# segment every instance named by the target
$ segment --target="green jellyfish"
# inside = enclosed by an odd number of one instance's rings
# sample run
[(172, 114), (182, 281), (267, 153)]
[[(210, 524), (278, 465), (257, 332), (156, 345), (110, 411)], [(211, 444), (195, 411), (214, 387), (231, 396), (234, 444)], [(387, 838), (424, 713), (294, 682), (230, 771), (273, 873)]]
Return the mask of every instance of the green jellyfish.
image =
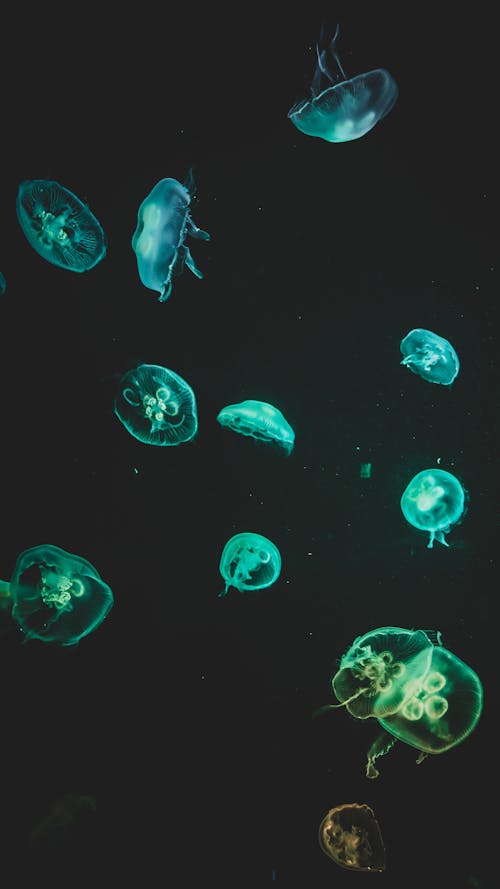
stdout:
[(293, 449), (295, 437), (294, 431), (279, 409), (263, 401), (249, 399), (240, 403), (227, 405), (218, 413), (217, 420), (220, 425), (233, 431), (258, 440), (275, 444), (288, 456)]
[(267, 538), (259, 533), (251, 532), (241, 532), (230, 538), (225, 545), (220, 560), (219, 570), (225, 582), (225, 588), (218, 597), (226, 596), (231, 586), (243, 593), (271, 586), (278, 579), (281, 569), (281, 556), (277, 547)]
[(198, 426), (196, 399), (191, 386), (179, 375), (172, 370), (158, 365), (142, 364), (125, 373), (120, 381), (114, 407), (115, 414), (133, 437), (146, 444), (161, 446), (174, 446), (188, 441), (195, 436)]
[(100, 223), (88, 207), (71, 191), (55, 181), (38, 179), (24, 181), (19, 186), (16, 204), (16, 210), (19, 223), (29, 243), (41, 257), (55, 265), (74, 272), (80, 273), (91, 269), (105, 257), (107, 247), (105, 234)]
[(407, 521), (417, 529), (428, 532), (429, 536), (428, 548), (432, 548), (435, 540), (448, 547), (445, 536), (450, 530), (451, 526), (459, 522), (465, 511), (465, 502), (466, 492), (456, 477), (447, 471), (435, 468), (422, 470), (414, 476), (403, 493), (400, 503), (403, 514)]
[(43, 544), (26, 550), (18, 556), (10, 582), (0, 581), (0, 602), (4, 608), (10, 608), (12, 617), (25, 635), (26, 640), (35, 639), (44, 642), (55, 642), (65, 646), (74, 645), (98, 627), (112, 608), (114, 600), (112, 590), (102, 579), (93, 565), (84, 558), (70, 553), (52, 544)]
[(339, 668), (332, 680), (333, 691), (340, 703), (320, 708), (318, 713), (344, 706), (354, 716), (361, 719), (375, 718), (383, 730), (371, 746), (367, 754), (366, 776), (375, 779), (379, 773), (374, 763), (400, 740), (420, 751), (417, 762), (421, 763), (427, 755), (442, 753), (465, 740), (475, 728), (482, 712), (483, 692), (481, 681), (473, 669), (441, 644), (441, 634), (437, 632), (404, 629), (396, 627), (383, 627), (369, 632), (355, 640), (340, 661)]

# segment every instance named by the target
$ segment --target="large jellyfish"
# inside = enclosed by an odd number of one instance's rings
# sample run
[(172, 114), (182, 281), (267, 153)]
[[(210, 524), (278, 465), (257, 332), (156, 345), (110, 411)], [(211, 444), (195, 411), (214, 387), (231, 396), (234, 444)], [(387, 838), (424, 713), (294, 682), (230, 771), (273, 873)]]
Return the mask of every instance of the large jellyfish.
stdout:
[(281, 555), (274, 543), (260, 533), (250, 532), (241, 532), (230, 538), (225, 545), (220, 560), (219, 570), (225, 582), (225, 589), (219, 594), (219, 598), (227, 595), (229, 588), (233, 587), (243, 593), (271, 586), (278, 579), (281, 569)]
[[(338, 24), (335, 33), (330, 42), (325, 45), (323, 27), (316, 47), (317, 63), (311, 86), (311, 96), (294, 104), (288, 113), (288, 117), (297, 128), (307, 135), (321, 138), (332, 143), (344, 142), (360, 138), (371, 130), (392, 109), (398, 94), (397, 84), (387, 70), (378, 68), (348, 79), (341, 64), (336, 45), (339, 35)], [(328, 54), (332, 57), (338, 69), (338, 73), (333, 73), (328, 64)]]
[(185, 242), (188, 235), (197, 239), (210, 240), (210, 235), (195, 225), (191, 217), (189, 208), (194, 192), (194, 179), (190, 170), (185, 185), (172, 178), (164, 178), (158, 182), (139, 206), (137, 224), (132, 240), (132, 247), (136, 255), (140, 280), (144, 286), (160, 293), (159, 301), (163, 302), (167, 300), (172, 290), (172, 277), (181, 275), (186, 265), (194, 275), (201, 279), (203, 275), (196, 265), (188, 247)]
[(363, 872), (383, 872), (386, 867), (386, 852), (378, 822), (371, 807), (365, 804), (352, 803), (338, 805), (328, 811), (322, 820), (319, 828), (318, 837), (320, 848), (329, 858), (342, 867), (351, 870)]
[(281, 411), (272, 405), (262, 401), (254, 400), (246, 400), (240, 403), (227, 405), (218, 413), (217, 420), (220, 425), (233, 431), (255, 439), (277, 445), (279, 449), (287, 455), (293, 450), (295, 435), (294, 431), (283, 415)]
[(445, 385), (450, 385), (455, 379), (459, 372), (460, 364), (457, 354), (451, 344), (446, 339), (426, 329), (417, 328), (411, 330), (402, 340), (400, 344), (400, 350), (404, 358), (400, 363), (414, 373), (418, 375), (428, 382)]
[(98, 627), (112, 608), (114, 600), (112, 590), (103, 580), (93, 565), (84, 558), (70, 553), (52, 544), (43, 544), (26, 550), (18, 556), (10, 582), (0, 581), (0, 600), (3, 607), (10, 607), (12, 616), (28, 639), (59, 643), (65, 646), (74, 645)]
[(28, 241), (40, 256), (55, 265), (76, 272), (83, 272), (92, 268), (103, 259), (106, 253), (106, 238), (100, 223), (86, 205), (69, 190), (54, 180), (26, 180), (19, 186), (16, 205), (17, 216), (22, 229)]
[(445, 470), (432, 468), (421, 471), (414, 476), (403, 493), (400, 504), (404, 516), (409, 523), (419, 530), (428, 531), (429, 537), (428, 548), (432, 548), (435, 540), (448, 547), (445, 536), (450, 530), (451, 526), (459, 522), (465, 511), (466, 492), (456, 477)]
[(198, 425), (196, 401), (192, 388), (182, 377), (170, 369), (158, 365), (142, 364), (124, 374), (120, 381), (114, 407), (115, 413), (132, 436), (146, 444), (162, 446), (177, 445), (192, 439), (196, 433)]
[(427, 755), (445, 752), (465, 740), (475, 728), (482, 712), (483, 690), (481, 682), (474, 670), (442, 645), (440, 632), (406, 629), (395, 627), (381, 627), (356, 638), (342, 658), (332, 681), (333, 692), (341, 703), (320, 708), (319, 712), (344, 707), (355, 717), (361, 719), (375, 718), (383, 730), (368, 750), (366, 776), (375, 779), (379, 773), (374, 764), (379, 757), (385, 754), (400, 740), (420, 751), (417, 762), (421, 763)]

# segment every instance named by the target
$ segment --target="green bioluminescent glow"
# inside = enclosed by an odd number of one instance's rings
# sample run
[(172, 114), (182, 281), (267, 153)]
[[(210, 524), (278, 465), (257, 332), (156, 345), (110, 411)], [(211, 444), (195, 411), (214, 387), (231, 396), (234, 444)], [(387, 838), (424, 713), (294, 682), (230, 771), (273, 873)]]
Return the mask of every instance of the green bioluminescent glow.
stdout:
[(463, 515), (465, 510), (465, 490), (455, 476), (445, 470), (432, 468), (423, 470), (414, 476), (403, 493), (400, 503), (403, 514), (406, 520), (417, 529), (428, 532), (429, 536), (428, 548), (432, 548), (435, 540), (448, 547), (445, 536), (450, 530), (451, 526), (457, 523)]
[(277, 547), (267, 538), (259, 533), (251, 532), (241, 532), (230, 538), (224, 547), (220, 561), (219, 570), (225, 582), (225, 588), (218, 596), (226, 596), (231, 586), (243, 593), (268, 587), (276, 581), (281, 571), (281, 556)]

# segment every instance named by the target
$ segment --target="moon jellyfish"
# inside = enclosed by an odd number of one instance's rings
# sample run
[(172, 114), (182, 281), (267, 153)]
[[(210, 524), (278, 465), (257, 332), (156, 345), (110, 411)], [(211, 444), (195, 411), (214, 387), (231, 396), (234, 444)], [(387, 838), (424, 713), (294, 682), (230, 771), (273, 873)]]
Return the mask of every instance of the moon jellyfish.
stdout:
[(442, 645), (440, 632), (384, 627), (371, 631), (356, 639), (340, 660), (339, 668), (332, 680), (333, 691), (340, 704), (323, 706), (317, 713), (344, 706), (353, 717), (362, 719), (375, 718), (383, 730), (368, 750), (366, 776), (375, 779), (379, 774), (375, 761), (390, 750), (398, 739), (420, 751), (416, 763), (421, 763), (427, 755), (445, 752), (465, 740), (475, 728), (482, 712), (483, 690), (481, 682), (474, 670)]
[(132, 240), (132, 248), (136, 254), (139, 277), (144, 286), (160, 293), (159, 301), (163, 302), (167, 300), (172, 290), (172, 277), (181, 275), (186, 265), (194, 275), (201, 279), (203, 275), (196, 265), (185, 241), (188, 235), (197, 239), (210, 240), (210, 235), (196, 226), (191, 217), (189, 208), (194, 192), (194, 180), (190, 170), (185, 185), (172, 178), (165, 178), (159, 181), (139, 206), (137, 224)]
[(258, 440), (275, 444), (289, 456), (293, 448), (295, 436), (294, 430), (286, 420), (280, 410), (266, 402), (255, 400), (246, 400), (240, 403), (227, 405), (218, 413), (217, 420), (220, 425), (233, 431)]
[(443, 469), (426, 469), (416, 474), (406, 488), (401, 498), (401, 509), (406, 520), (417, 529), (428, 532), (429, 536), (428, 548), (432, 548), (435, 540), (448, 547), (445, 535), (450, 531), (451, 525), (458, 523), (465, 511), (465, 490), (455, 476)]
[(386, 868), (386, 852), (379, 825), (371, 808), (365, 804), (352, 803), (339, 805), (329, 810), (321, 822), (318, 837), (320, 847), (325, 854), (340, 866), (350, 870), (365, 872), (383, 872)]
[[(342, 66), (336, 46), (339, 35), (339, 25), (329, 44), (324, 45), (324, 34), (322, 28), (319, 42), (316, 46), (317, 63), (310, 90), (311, 96), (294, 104), (288, 113), (289, 118), (296, 128), (307, 135), (321, 138), (332, 143), (344, 142), (360, 138), (372, 129), (392, 109), (398, 94), (397, 84), (387, 70), (379, 68), (348, 78)], [(338, 70), (335, 74), (328, 66), (328, 55), (333, 58)]]
[(55, 545), (43, 544), (24, 551), (18, 556), (10, 582), (0, 581), (0, 596), (4, 604), (11, 606), (11, 615), (28, 639), (59, 643), (64, 646), (74, 645), (100, 625), (113, 606), (113, 594), (109, 586), (103, 581), (95, 567), (83, 557), (71, 554)]
[(243, 593), (269, 587), (278, 579), (281, 569), (281, 556), (277, 547), (267, 538), (259, 533), (249, 532), (242, 532), (231, 537), (225, 545), (220, 560), (219, 570), (225, 582), (225, 590), (218, 594), (220, 598), (228, 594), (229, 588), (233, 587)]
[(131, 435), (140, 441), (149, 445), (168, 446), (178, 445), (193, 438), (197, 431), (198, 426), (196, 400), (192, 388), (180, 375), (165, 367), (147, 364), (142, 364), (124, 374), (120, 381), (114, 407), (115, 413)]
[(69, 190), (54, 180), (26, 180), (19, 186), (16, 205), (17, 216), (22, 229), (30, 244), (41, 257), (55, 265), (76, 272), (83, 272), (92, 268), (103, 259), (106, 253), (106, 240), (104, 232), (99, 222), (87, 206)]
[(449, 342), (442, 337), (426, 329), (417, 328), (410, 331), (401, 341), (400, 350), (404, 357), (400, 363), (414, 373), (418, 375), (428, 382), (445, 385), (450, 385), (455, 379), (459, 372), (460, 364), (457, 354)]

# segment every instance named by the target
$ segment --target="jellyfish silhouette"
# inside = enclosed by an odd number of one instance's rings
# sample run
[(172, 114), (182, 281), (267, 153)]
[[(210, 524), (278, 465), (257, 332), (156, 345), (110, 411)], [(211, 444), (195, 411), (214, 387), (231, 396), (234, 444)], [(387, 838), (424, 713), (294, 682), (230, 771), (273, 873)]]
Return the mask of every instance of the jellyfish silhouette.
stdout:
[(220, 561), (219, 570), (225, 582), (225, 589), (219, 594), (220, 598), (228, 594), (229, 589), (233, 587), (243, 593), (269, 587), (278, 579), (281, 569), (281, 556), (277, 547), (267, 538), (259, 533), (251, 532), (241, 532), (231, 537), (224, 546)]
[(457, 354), (449, 342), (442, 337), (426, 329), (417, 328), (410, 331), (401, 341), (400, 350), (404, 357), (400, 363), (411, 371), (427, 381), (435, 384), (450, 385), (455, 379), (459, 372), (460, 364)]
[(294, 430), (286, 420), (280, 410), (266, 402), (255, 400), (246, 400), (240, 403), (227, 405), (218, 413), (217, 420), (220, 425), (233, 431), (255, 439), (277, 445), (279, 449), (289, 455), (293, 449), (295, 436)]
[[(339, 24), (330, 43), (325, 45), (323, 26), (316, 49), (317, 59), (315, 72), (311, 85), (311, 97), (295, 103), (289, 111), (288, 116), (297, 129), (307, 135), (320, 138), (332, 143), (345, 142), (360, 138), (370, 131), (392, 108), (397, 98), (399, 88), (387, 70), (379, 68), (348, 78), (343, 69), (336, 46), (339, 35)], [(339, 72), (334, 75), (328, 66), (328, 54), (333, 57)]]
[(194, 275), (201, 279), (203, 275), (196, 265), (188, 247), (185, 242), (188, 235), (198, 239), (209, 240), (211, 235), (196, 226), (191, 217), (189, 208), (194, 192), (194, 179), (191, 170), (184, 185), (172, 178), (165, 178), (159, 181), (139, 206), (137, 224), (132, 240), (132, 247), (136, 255), (140, 280), (144, 286), (160, 293), (159, 302), (165, 302), (172, 292), (172, 277), (181, 275), (186, 265)]
[(353, 716), (362, 719), (375, 718), (383, 730), (368, 750), (366, 776), (375, 779), (379, 773), (375, 761), (390, 750), (398, 739), (420, 751), (416, 763), (421, 763), (428, 755), (442, 753), (464, 741), (476, 727), (482, 711), (483, 701), (482, 683), (473, 669), (442, 645), (440, 632), (404, 629), (397, 627), (381, 627), (356, 638), (340, 661), (339, 668), (332, 680), (332, 690), (340, 703), (319, 708), (318, 713), (344, 706)]
[(93, 565), (81, 556), (74, 555), (52, 544), (43, 544), (26, 550), (18, 556), (10, 582), (0, 581), (0, 598), (4, 607), (11, 607), (11, 617), (17, 622), (27, 640), (35, 639), (45, 642), (55, 642), (65, 646), (74, 645), (98, 627), (112, 608), (114, 600), (112, 590), (102, 579)]
[(193, 438), (197, 431), (198, 421), (195, 395), (188, 383), (179, 375), (168, 368), (156, 365), (142, 364), (124, 374), (120, 381), (114, 407), (115, 413), (128, 431), (138, 440), (149, 445), (168, 446), (178, 445)]
[(99, 222), (87, 206), (69, 190), (54, 180), (26, 180), (19, 186), (16, 205), (17, 216), (22, 229), (28, 241), (40, 256), (55, 265), (76, 272), (83, 272), (92, 268), (103, 259), (106, 253), (106, 240), (104, 232)]
[(372, 808), (365, 804), (352, 803), (338, 805), (330, 809), (321, 821), (318, 837), (320, 847), (325, 854), (338, 865), (347, 869), (362, 872), (383, 872), (386, 868), (386, 852), (379, 825)]
[(450, 530), (451, 526), (459, 522), (465, 511), (466, 492), (456, 477), (445, 470), (432, 468), (421, 471), (414, 476), (403, 493), (400, 504), (405, 519), (417, 529), (428, 532), (429, 536), (428, 548), (432, 548), (435, 540), (448, 547), (445, 536)]

